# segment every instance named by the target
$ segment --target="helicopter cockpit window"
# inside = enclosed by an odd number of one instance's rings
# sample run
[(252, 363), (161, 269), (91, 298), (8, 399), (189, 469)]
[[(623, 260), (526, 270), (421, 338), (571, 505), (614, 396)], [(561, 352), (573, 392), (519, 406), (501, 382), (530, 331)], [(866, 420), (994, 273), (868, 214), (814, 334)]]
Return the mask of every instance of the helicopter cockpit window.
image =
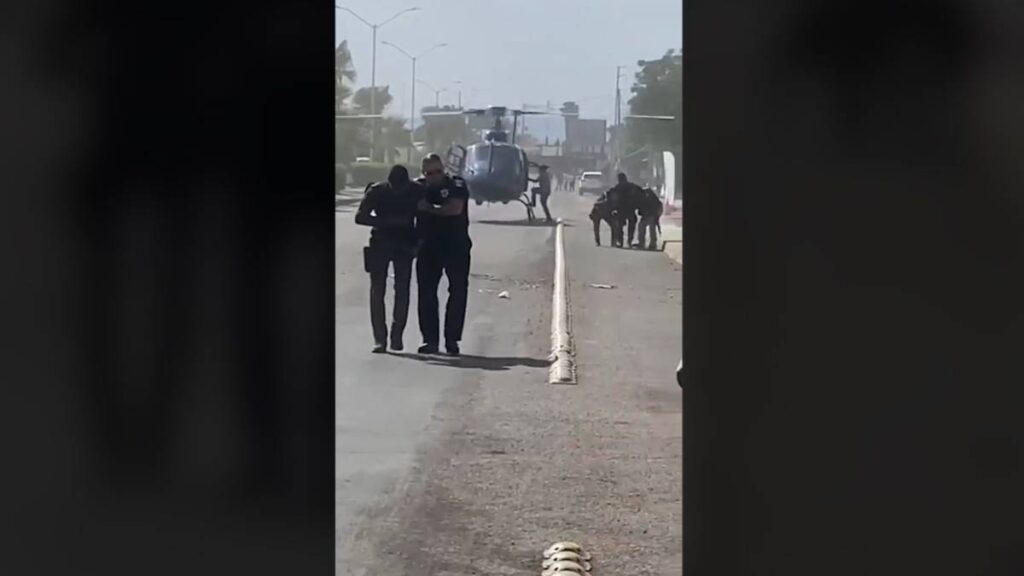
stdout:
[(521, 155), (518, 149), (513, 147), (499, 146), (493, 147), (493, 170), (496, 172), (518, 175), (522, 175), (522, 162)]
[(490, 146), (475, 146), (468, 149), (466, 160), (466, 166), (472, 166), (482, 164), (486, 164), (489, 160), (489, 154)]

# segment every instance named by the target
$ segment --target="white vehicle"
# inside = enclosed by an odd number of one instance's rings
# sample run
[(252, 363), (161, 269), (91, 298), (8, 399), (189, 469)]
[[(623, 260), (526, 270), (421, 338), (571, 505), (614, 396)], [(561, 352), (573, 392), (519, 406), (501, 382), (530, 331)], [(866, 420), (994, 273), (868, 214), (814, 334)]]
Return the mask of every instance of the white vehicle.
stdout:
[(606, 188), (603, 177), (602, 172), (584, 172), (580, 177), (577, 186), (578, 194), (581, 196), (585, 194), (593, 194), (598, 195), (602, 193)]

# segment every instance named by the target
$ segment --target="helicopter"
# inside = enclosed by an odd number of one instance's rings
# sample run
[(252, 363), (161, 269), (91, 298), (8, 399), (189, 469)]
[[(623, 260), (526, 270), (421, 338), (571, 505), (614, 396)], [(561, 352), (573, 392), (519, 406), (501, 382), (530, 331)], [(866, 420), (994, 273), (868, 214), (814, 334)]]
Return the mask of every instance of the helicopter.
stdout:
[[(479, 115), (491, 115), (494, 119), (493, 127), (482, 134), (482, 141), (467, 146), (453, 145), (447, 152), (446, 167), (450, 173), (461, 176), (467, 184), (470, 196), (477, 205), (499, 202), (505, 204), (516, 200), (526, 206), (528, 219), (534, 221), (533, 207), (527, 194), (529, 189), (529, 168), (539, 166), (529, 160), (524, 150), (514, 143), (519, 117), (525, 115), (549, 114), (545, 112), (517, 110), (499, 106), (452, 112), (427, 112), (424, 116)], [(513, 118), (511, 137), (504, 127), (503, 120), (510, 113)]]

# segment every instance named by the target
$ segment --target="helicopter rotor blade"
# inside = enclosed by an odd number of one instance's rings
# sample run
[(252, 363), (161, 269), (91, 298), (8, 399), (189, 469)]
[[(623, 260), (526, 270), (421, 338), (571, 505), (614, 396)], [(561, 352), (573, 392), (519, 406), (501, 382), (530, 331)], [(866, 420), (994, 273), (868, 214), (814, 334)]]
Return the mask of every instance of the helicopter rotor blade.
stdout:
[(460, 116), (465, 113), (461, 111), (441, 111), (439, 112), (424, 112), (419, 115), (426, 117), (443, 116)]
[(626, 115), (622, 118), (629, 119), (637, 119), (660, 120), (674, 120), (677, 118), (675, 116), (653, 115)]

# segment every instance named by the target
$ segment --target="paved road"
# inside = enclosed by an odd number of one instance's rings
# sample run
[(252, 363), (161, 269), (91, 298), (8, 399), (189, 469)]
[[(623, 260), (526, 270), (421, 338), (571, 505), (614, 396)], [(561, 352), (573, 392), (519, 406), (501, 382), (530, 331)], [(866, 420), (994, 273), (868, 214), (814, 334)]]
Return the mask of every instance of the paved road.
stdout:
[[(585, 201), (570, 195), (554, 195), (553, 210), (570, 222), (566, 237), (580, 381), (578, 386), (551, 386), (546, 383), (549, 346), (553, 228), (524, 225), (521, 205), (470, 207), (474, 248), (467, 327), (461, 359), (423, 359), (412, 353), (373, 356), (367, 309), (368, 280), (360, 265), (367, 231), (351, 222), (358, 194), (344, 194), (337, 204), (337, 526), (339, 575), (445, 575), (538, 573), (538, 552), (552, 541), (571, 536), (590, 546), (604, 573), (681, 574), (681, 396), (673, 375), (681, 347), (681, 279), (678, 267), (662, 254), (593, 247)], [(407, 350), (418, 344), (414, 291), (413, 311), (406, 337)], [(589, 284), (615, 284), (612, 290), (590, 288)], [(506, 289), (511, 299), (496, 297)]]

